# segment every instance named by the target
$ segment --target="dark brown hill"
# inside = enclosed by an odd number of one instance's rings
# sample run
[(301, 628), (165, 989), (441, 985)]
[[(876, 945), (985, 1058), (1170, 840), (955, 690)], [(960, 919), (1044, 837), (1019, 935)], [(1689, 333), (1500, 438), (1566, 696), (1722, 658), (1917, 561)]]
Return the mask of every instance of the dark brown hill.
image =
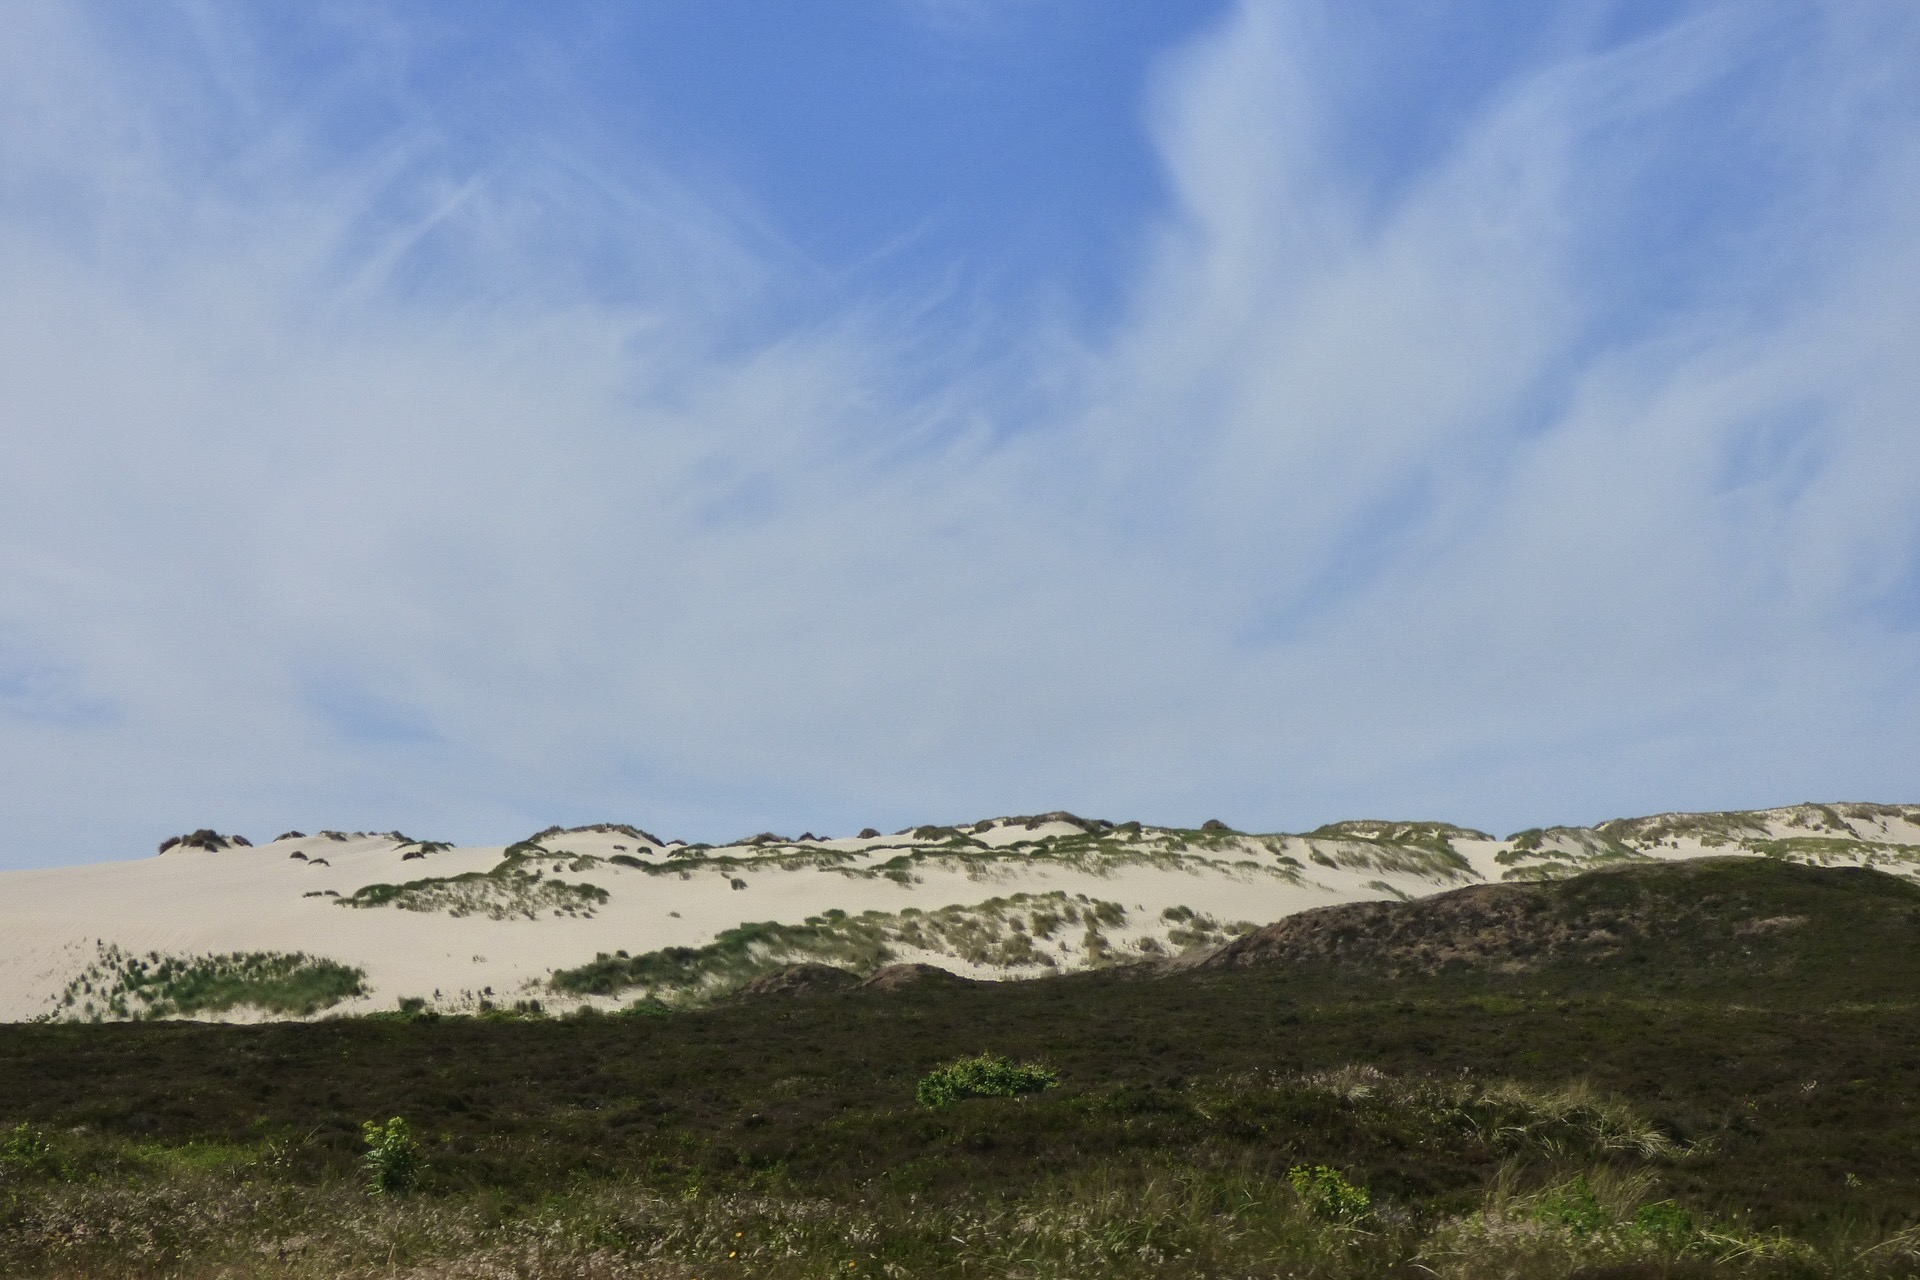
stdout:
[(897, 963), (884, 966), (860, 983), (861, 990), (894, 991), (926, 984), (951, 987), (974, 986), (978, 984), (973, 980), (939, 967), (922, 963)]
[(858, 975), (838, 967), (814, 963), (803, 963), (785, 967), (759, 976), (743, 985), (735, 994), (736, 998), (753, 998), (775, 996), (812, 996), (846, 990), (859, 982)]
[(1920, 886), (1870, 869), (1814, 867), (1759, 858), (1732, 857), (1619, 865), (1561, 881), (1474, 886), (1414, 901), (1342, 904), (1298, 913), (1178, 965), (1200, 972), (1279, 966), (1358, 977), (1400, 979), (1451, 975), (1532, 980), (1547, 977), (1628, 991), (1740, 985), (1761, 993), (1880, 997), (1910, 994), (1920, 979)]

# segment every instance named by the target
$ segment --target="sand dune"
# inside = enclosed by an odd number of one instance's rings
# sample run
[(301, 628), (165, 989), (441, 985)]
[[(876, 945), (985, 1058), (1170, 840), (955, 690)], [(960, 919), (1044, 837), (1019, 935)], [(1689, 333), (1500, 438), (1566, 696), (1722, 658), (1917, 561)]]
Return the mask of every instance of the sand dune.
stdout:
[[(1436, 823), (1347, 822), (1302, 835), (1164, 828), (1041, 815), (848, 839), (762, 837), (722, 848), (663, 841), (621, 824), (545, 832), (511, 845), (450, 848), (390, 834), (324, 833), (244, 846), (206, 839), (133, 861), (0, 874), (0, 1019), (114, 1016), (99, 962), (108, 949), (152, 963), (234, 953), (300, 953), (364, 971), (363, 992), (306, 1016), (393, 1010), (405, 998), (451, 1013), (538, 999), (546, 1007), (707, 998), (784, 962), (822, 960), (869, 972), (883, 962), (931, 964), (972, 978), (1020, 978), (1197, 949), (1301, 910), (1332, 903), (1422, 896), (1473, 882), (1567, 875), (1611, 860), (1743, 852), (1832, 865), (1870, 865), (1920, 879), (1920, 807), (1837, 803), (1728, 814), (1676, 814), (1518, 833), (1504, 839)], [(617, 979), (598, 994), (551, 981), (600, 955)], [(270, 1015), (245, 1002), (204, 1016), (244, 1019)], [(752, 921), (788, 926), (747, 936), (726, 933)]]

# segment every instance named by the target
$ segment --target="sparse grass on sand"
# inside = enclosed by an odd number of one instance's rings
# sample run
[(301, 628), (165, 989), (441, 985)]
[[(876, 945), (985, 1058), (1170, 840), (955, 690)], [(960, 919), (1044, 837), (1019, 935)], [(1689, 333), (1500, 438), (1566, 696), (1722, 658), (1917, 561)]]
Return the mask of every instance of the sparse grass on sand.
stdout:
[(102, 944), (86, 969), (67, 984), (48, 1020), (102, 1021), (219, 1015), (242, 1009), (283, 1016), (309, 1016), (364, 993), (365, 971), (301, 953), (263, 952), (176, 956), (153, 952), (131, 954), (112, 944)]
[(1020, 894), (929, 910), (867, 911), (855, 916), (836, 909), (798, 924), (752, 922), (722, 931), (712, 943), (697, 947), (672, 947), (636, 955), (602, 953), (586, 965), (555, 971), (549, 982), (564, 995), (612, 995), (638, 990), (647, 998), (685, 1004), (727, 995), (759, 976), (796, 963), (828, 963), (864, 977), (907, 950), (941, 953), (972, 965), (1016, 974), (1054, 969), (1065, 949), (1079, 947), (1093, 964), (1110, 963), (1113, 952), (1103, 932), (1126, 924), (1129, 913), (1119, 904), (1055, 890), (1037, 894)]
[(608, 902), (609, 892), (595, 884), (549, 878), (549, 872), (588, 870), (601, 860), (565, 853), (556, 854), (527, 841), (507, 848), (500, 863), (491, 869), (443, 877), (427, 877), (400, 883), (372, 883), (337, 901), (337, 905), (352, 908), (388, 907), (424, 913), (445, 913), (456, 918), (477, 915), (498, 921), (514, 918), (535, 919), (545, 916), (592, 917), (596, 908)]

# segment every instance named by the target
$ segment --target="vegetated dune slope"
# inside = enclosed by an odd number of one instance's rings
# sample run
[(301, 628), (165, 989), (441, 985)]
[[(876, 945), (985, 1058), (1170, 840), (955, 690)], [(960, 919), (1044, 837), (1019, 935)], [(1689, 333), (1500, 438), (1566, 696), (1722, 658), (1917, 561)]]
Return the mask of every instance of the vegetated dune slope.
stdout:
[[(1837, 803), (1738, 813), (1678, 814), (1521, 832), (1504, 839), (1442, 823), (1347, 821), (1297, 835), (1117, 824), (1057, 813), (840, 839), (763, 835), (725, 847), (664, 841), (626, 824), (547, 830), (514, 845), (456, 848), (390, 833), (293, 833), (255, 848), (206, 832), (144, 860), (0, 874), (0, 1019), (177, 1016), (247, 1019), (367, 1012), (414, 1000), (448, 1012), (537, 1000), (547, 1007), (707, 1000), (795, 963), (824, 964), (866, 975), (888, 964), (921, 963), (973, 978), (1019, 978), (1207, 952), (1240, 937), (1212, 963), (1232, 963), (1282, 935), (1255, 927), (1319, 907), (1423, 899), (1467, 886), (1553, 880), (1605, 865), (1743, 854), (1821, 866), (1869, 867), (1920, 880), (1920, 807)], [(1521, 888), (1447, 899), (1507, 910), (1531, 900)], [(1339, 953), (1305, 923), (1293, 945)], [(1367, 925), (1369, 908), (1348, 906), (1342, 927)], [(1417, 948), (1395, 963), (1435, 962)], [(1603, 928), (1576, 945), (1607, 945)]]

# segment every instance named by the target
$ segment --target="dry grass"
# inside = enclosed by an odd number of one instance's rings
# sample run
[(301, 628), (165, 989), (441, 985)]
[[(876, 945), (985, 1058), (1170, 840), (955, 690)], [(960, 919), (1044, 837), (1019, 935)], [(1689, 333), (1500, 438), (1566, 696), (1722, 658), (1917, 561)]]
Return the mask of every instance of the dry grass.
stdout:
[(1916, 1257), (1912, 1231), (1827, 1251), (1782, 1235), (1697, 1228), (1655, 1195), (1649, 1173), (1599, 1164), (1547, 1185), (1524, 1185), (1515, 1165), (1503, 1168), (1474, 1212), (1427, 1219), (1405, 1203), (1379, 1203), (1352, 1219), (1331, 1220), (1279, 1179), (1242, 1172), (1107, 1163), (1053, 1180), (1023, 1196), (927, 1198), (882, 1192), (854, 1201), (786, 1192), (707, 1191), (695, 1182), (670, 1195), (637, 1182), (595, 1182), (527, 1204), (487, 1195), (373, 1197), (347, 1181), (305, 1185), (278, 1175), (265, 1153), (250, 1159), (155, 1159), (137, 1174), (26, 1186), (0, 1176), (0, 1270), (11, 1277), (343, 1280), (393, 1276), (456, 1280), (610, 1278), (1023, 1277), (1191, 1278), (1279, 1274), (1328, 1277), (1437, 1276), (1447, 1280), (1539, 1280), (1586, 1275), (1872, 1276), (1909, 1274)]

